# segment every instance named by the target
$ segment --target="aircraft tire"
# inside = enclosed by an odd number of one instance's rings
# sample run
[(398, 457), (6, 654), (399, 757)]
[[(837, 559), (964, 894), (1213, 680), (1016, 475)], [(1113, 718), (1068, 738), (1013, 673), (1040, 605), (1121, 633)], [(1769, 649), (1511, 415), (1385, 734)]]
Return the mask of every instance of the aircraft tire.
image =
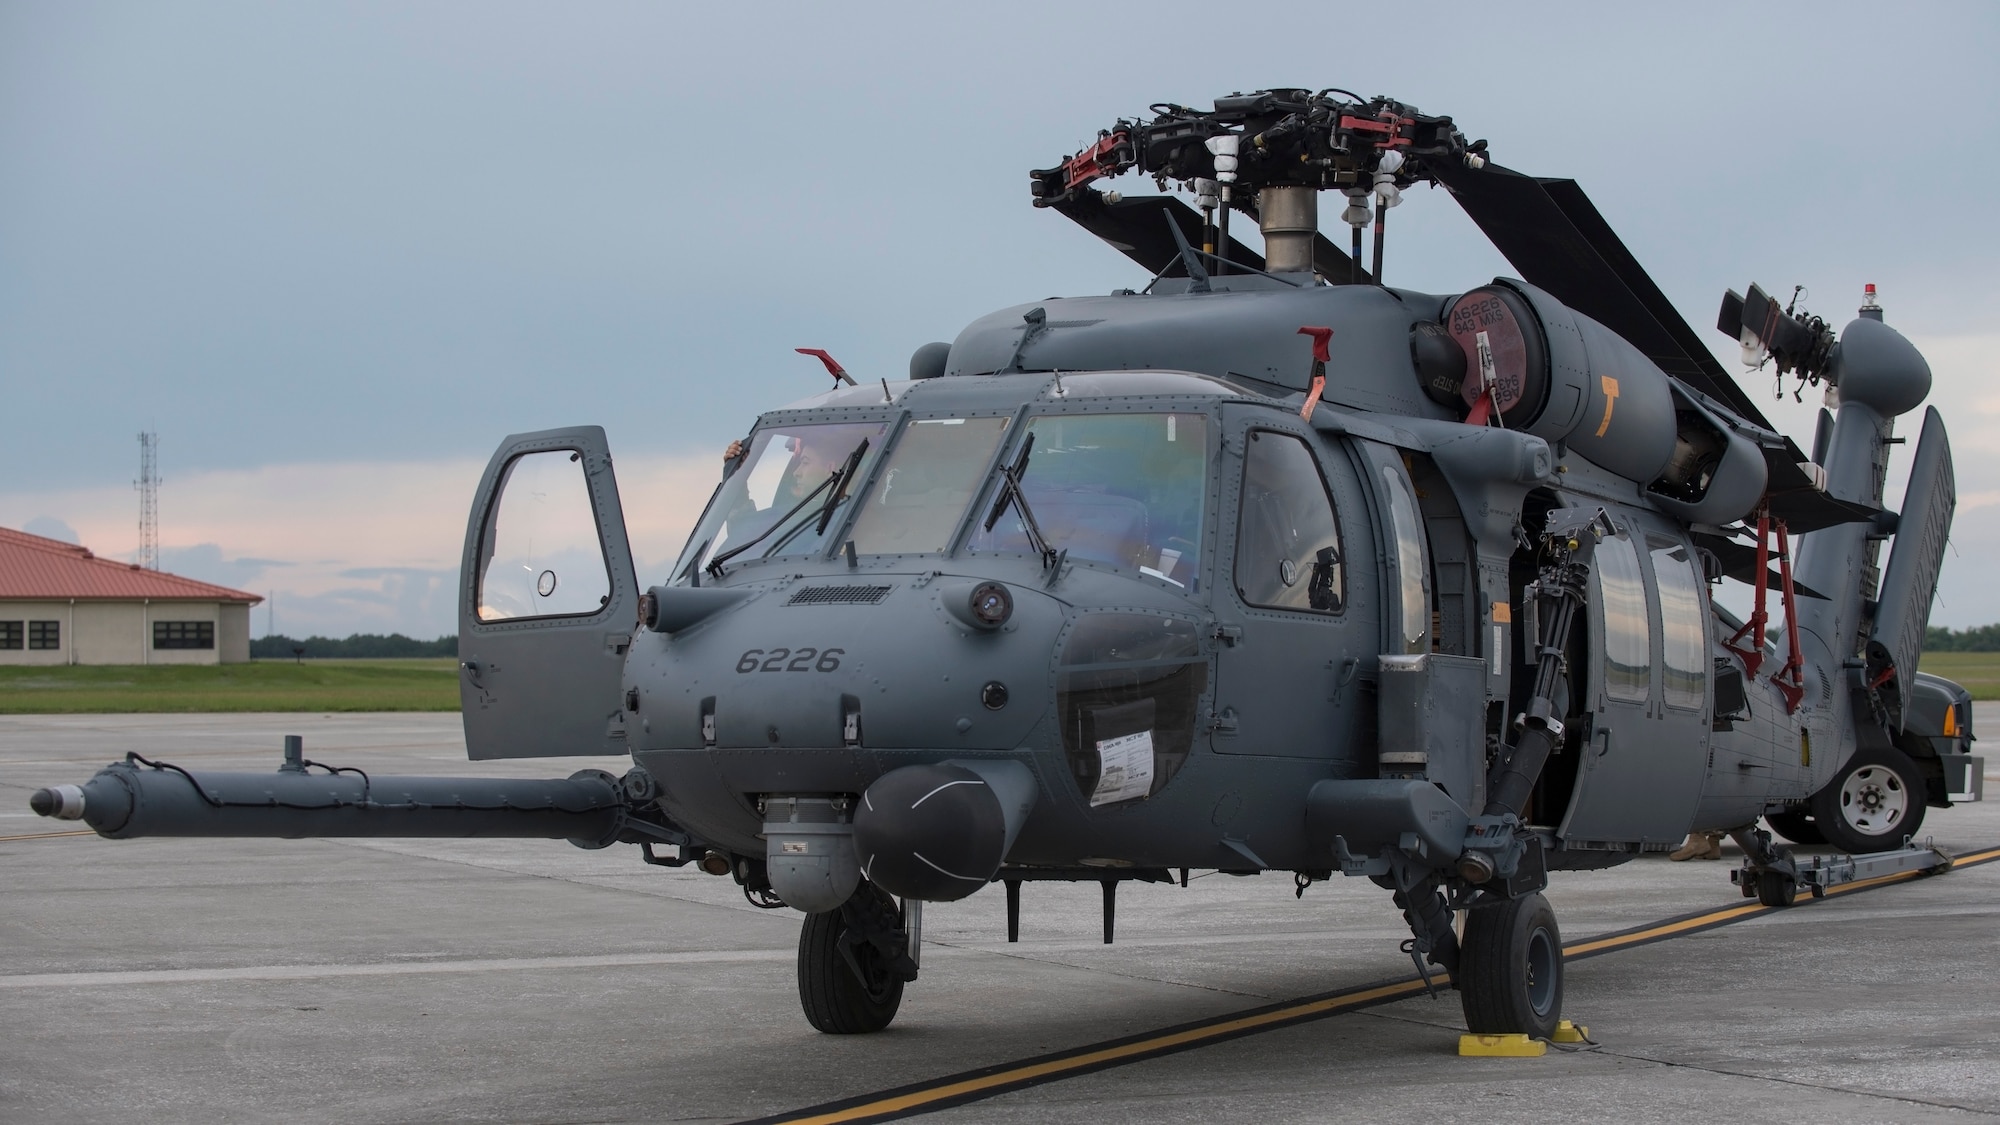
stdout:
[(1776, 834), (1793, 843), (1805, 846), (1826, 844), (1826, 838), (1809, 812), (1803, 809), (1781, 813), (1766, 814), (1764, 819)]
[(1889, 747), (1859, 750), (1810, 801), (1813, 819), (1828, 844), (1854, 855), (1899, 848), (1904, 838), (1918, 833), (1926, 812), (1926, 786), (1913, 761), (1903, 751)]
[(1798, 888), (1795, 880), (1779, 872), (1767, 870), (1759, 873), (1757, 877), (1757, 897), (1762, 905), (1777, 908), (1789, 907), (1795, 902)]
[(1540, 893), (1469, 911), (1458, 970), (1462, 1006), (1468, 1029), (1473, 1034), (1525, 1034), (1544, 1039), (1553, 1034), (1560, 1019), (1563, 995), (1563, 959), (1561, 937), (1553, 909)]
[[(865, 940), (854, 944), (852, 953), (863, 974), (859, 977), (843, 952), (843, 938), (848, 928), (840, 910), (808, 914), (801, 929), (798, 962), (799, 991), (804, 1014), (815, 1029), (828, 1034), (857, 1034), (881, 1031), (891, 1023), (900, 1007), (905, 981), (893, 973), (879, 950)], [(854, 893), (881, 898), (882, 902), (873, 906), (894, 911), (894, 901), (872, 883), (863, 882)]]

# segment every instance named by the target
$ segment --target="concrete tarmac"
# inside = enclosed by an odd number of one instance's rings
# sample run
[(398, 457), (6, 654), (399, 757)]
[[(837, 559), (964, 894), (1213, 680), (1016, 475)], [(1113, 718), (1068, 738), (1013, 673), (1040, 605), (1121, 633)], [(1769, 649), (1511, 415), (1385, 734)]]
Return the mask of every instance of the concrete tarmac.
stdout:
[[(1130, 885), (1119, 894), (1118, 943), (1102, 946), (1096, 885), (1027, 884), (1020, 944), (1007, 944), (999, 889), (926, 910), (923, 972), (887, 1033), (844, 1038), (812, 1032), (799, 1011), (793, 972), (799, 914), (753, 909), (729, 880), (644, 865), (631, 845), (587, 852), (556, 841), (101, 840), (92, 835), (0, 840), (0, 1122), (633, 1122), (738, 1121), (1408, 973), (1403, 927), (1386, 894), (1363, 880), (1332, 880), (1295, 899), (1289, 875), (1197, 877), (1188, 888)], [(1031, 1088), (928, 1115), (937, 1122), (1308, 1121), (1433, 1122), (2000, 1121), (2000, 863), (1814, 903), (1704, 933), (1571, 964), (1565, 1013), (1590, 1027), (1597, 1049), (1533, 1059), (1460, 1059), (1456, 997), (1418, 998)], [(75, 828), (27, 812), (30, 789), (78, 781), (130, 749), (197, 769), (272, 769), (285, 733), (304, 734), (309, 758), (381, 772), (563, 777), (591, 759), (466, 763), (456, 715), (0, 716), (0, 838)], [(1549, 894), (1568, 940), (1743, 901), (1727, 879), (1734, 848), (1720, 864), (1647, 858), (1607, 872), (1556, 874)], [(1931, 810), (1924, 831), (1959, 854), (2000, 845), (2000, 806)], [(1976, 729), (2000, 732), (2000, 705), (1979, 705)]]

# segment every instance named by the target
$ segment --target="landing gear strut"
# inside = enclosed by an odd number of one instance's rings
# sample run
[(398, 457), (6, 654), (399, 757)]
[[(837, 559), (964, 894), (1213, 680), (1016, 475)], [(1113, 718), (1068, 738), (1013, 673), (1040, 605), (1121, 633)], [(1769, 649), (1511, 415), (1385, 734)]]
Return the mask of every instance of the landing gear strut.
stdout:
[(1545, 1039), (1553, 1035), (1560, 1020), (1563, 995), (1563, 947), (1554, 912), (1542, 894), (1536, 893), (1470, 909), (1459, 959), (1458, 985), (1468, 1030), (1475, 1034), (1522, 1034)]
[(916, 978), (918, 969), (908, 950), (908, 936), (893, 898), (873, 884), (863, 881), (848, 902), (837, 910), (807, 915), (799, 938), (798, 971), (800, 999), (808, 1021), (819, 1031), (831, 1034), (873, 1033), (887, 1027), (899, 1009), (905, 983)]
[[(1563, 993), (1563, 957), (1560, 933), (1553, 910), (1538, 888), (1547, 883), (1538, 843), (1529, 851), (1469, 847), (1457, 860), (1459, 878), (1483, 890), (1470, 904), (1455, 977), (1469, 1031), (1476, 1035), (1522, 1034), (1547, 1040), (1559, 1025)], [(1567, 508), (1549, 512), (1537, 581), (1527, 589), (1541, 627), (1536, 639), (1536, 673), (1528, 704), (1514, 722), (1514, 741), (1490, 770), (1485, 814), (1473, 823), (1507, 829), (1498, 838), (1518, 847), (1523, 842), (1520, 825), (1547, 760), (1565, 744), (1566, 650), (1575, 614), (1587, 604), (1587, 580), (1596, 542), (1613, 529), (1603, 509)], [(1526, 856), (1535, 857), (1535, 868), (1522, 868)]]

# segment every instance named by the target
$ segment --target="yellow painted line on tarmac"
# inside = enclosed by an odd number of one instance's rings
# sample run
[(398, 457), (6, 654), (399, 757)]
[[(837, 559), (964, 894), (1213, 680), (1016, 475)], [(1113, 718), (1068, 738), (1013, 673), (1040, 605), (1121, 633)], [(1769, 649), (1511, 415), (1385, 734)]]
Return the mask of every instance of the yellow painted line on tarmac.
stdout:
[[(979, 1069), (756, 1119), (745, 1125), (845, 1125), (894, 1120), (974, 1102), (1013, 1091), (1396, 1001), (1424, 992), (1422, 980), (1411, 977), (1284, 1002), (1257, 1009)], [(1565, 960), (1583, 959), (1719, 927), (1782, 909), (1752, 902), (1670, 918), (1639, 927), (1566, 944)], [(1909, 871), (1831, 887), (1828, 896), (1862, 891), (1922, 877), (1923, 871)], [(2000, 847), (1953, 857), (1953, 870), (2000, 859)], [(1438, 972), (1432, 978), (1441, 986), (1449, 982), (1449, 974)], [(1813, 900), (1801, 897), (1799, 907)]]
[[(808, 1125), (874, 1120), (937, 1109), (1001, 1092), (1000, 1087), (1013, 1088), (1120, 1064), (1221, 1039), (1272, 1029), (1276, 1025), (1321, 1017), (1422, 992), (1422, 982), (1414, 978), (1290, 1004), (1176, 1030), (1155, 1033), (1051, 1059), (1004, 1066), (991, 1072), (943, 1080), (906, 1094), (871, 1097), (860, 1105), (801, 1116), (789, 1114), (760, 1120)], [(1433, 979), (1448, 981), (1448, 974), (1437, 973)]]
[(49, 832), (0, 836), (0, 842), (18, 841), (99, 835), (93, 829)]
[(1574, 959), (1628, 947), (1639, 942), (1680, 936), (1693, 931), (1730, 923), (1772, 909), (1756, 902), (1707, 912), (1667, 922), (1657, 923), (1635, 931), (1626, 931), (1565, 945), (1564, 954), (1566, 959)]

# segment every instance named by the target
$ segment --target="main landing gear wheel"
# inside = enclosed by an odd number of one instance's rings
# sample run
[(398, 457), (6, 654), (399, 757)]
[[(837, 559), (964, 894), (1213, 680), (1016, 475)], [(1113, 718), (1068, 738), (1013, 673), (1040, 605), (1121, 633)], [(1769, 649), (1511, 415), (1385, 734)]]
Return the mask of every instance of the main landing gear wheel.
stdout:
[(1458, 985), (1468, 1030), (1475, 1034), (1525, 1034), (1540, 1038), (1550, 1038), (1559, 1023), (1563, 994), (1563, 958), (1561, 938), (1553, 910), (1539, 893), (1493, 905), (1474, 908), (1469, 912), (1460, 955)]
[(1924, 782), (1910, 758), (1896, 748), (1860, 749), (1809, 802), (1814, 821), (1828, 843), (1852, 855), (1894, 849), (1920, 829), (1926, 811)]
[(893, 920), (898, 912), (893, 899), (875, 885), (864, 880), (846, 905), (834, 911), (808, 914), (801, 929), (798, 960), (799, 994), (807, 1020), (819, 1031), (831, 1034), (853, 1034), (879, 1031), (888, 1026), (899, 1009), (905, 982), (880, 948), (851, 927), (847, 914), (861, 910)]
[(1780, 813), (1767, 814), (1764, 818), (1774, 832), (1785, 839), (1799, 845), (1812, 846), (1826, 843), (1826, 838), (1808, 811), (1802, 808)]

